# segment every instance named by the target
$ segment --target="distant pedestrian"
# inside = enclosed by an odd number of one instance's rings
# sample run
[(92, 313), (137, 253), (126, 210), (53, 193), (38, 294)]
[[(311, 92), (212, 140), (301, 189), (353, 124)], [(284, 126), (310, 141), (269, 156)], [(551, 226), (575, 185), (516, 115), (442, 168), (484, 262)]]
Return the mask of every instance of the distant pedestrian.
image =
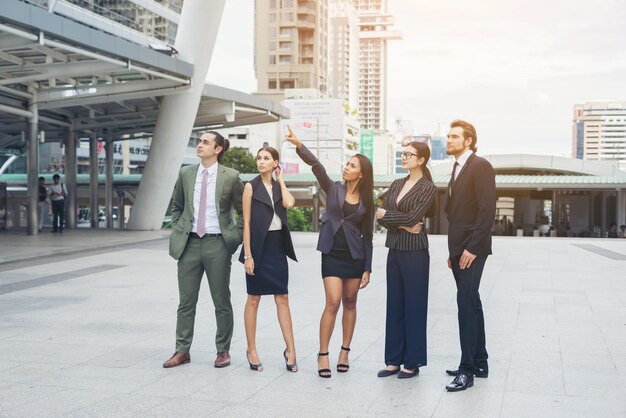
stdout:
[(446, 153), (455, 157), (455, 162), (447, 192), (448, 199), (445, 207), (449, 223), (448, 238), (449, 256), (447, 263), (452, 272), (456, 282), (461, 358), (458, 368), (445, 371), (456, 378), (445, 388), (451, 392), (463, 390), (473, 386), (474, 377), (488, 377), (488, 354), (486, 348), (484, 317), (479, 292), (479, 288), (484, 266), (488, 255), (492, 254), (492, 242), (491, 233), (496, 211), (495, 173), (490, 163), (475, 154), (477, 138), (476, 131), (473, 125), (461, 120), (454, 120), (448, 134)]
[(620, 238), (626, 238), (626, 225), (621, 225), (620, 228)]
[(67, 195), (67, 190), (64, 184), (60, 182), (60, 176), (57, 174), (53, 174), (53, 183), (50, 187), (50, 197), (52, 206), (53, 222), (53, 228), (51, 232), (56, 233), (62, 233), (65, 222), (65, 202)]
[(619, 236), (616, 223), (611, 223), (610, 226), (607, 236), (609, 238), (618, 238)]
[[(229, 141), (217, 132), (213, 131), (201, 135), (195, 150), (202, 163), (183, 167), (180, 171), (173, 195), (171, 212), (172, 226), (169, 249), (170, 256), (177, 260), (179, 297), (177, 316), (175, 353), (163, 365), (166, 369), (190, 362), (190, 349), (194, 334), (196, 307), (203, 275), (206, 274), (214, 307), (217, 326), (215, 340), (217, 355), (214, 366), (219, 368), (229, 366), (231, 361), (229, 352), (234, 325), (230, 289), (231, 256), (242, 242), (242, 229), (243, 223), (241, 202), (243, 186), (237, 171), (224, 166), (220, 163), (229, 146)], [(238, 213), (238, 221), (234, 221), (233, 209)]]
[(49, 195), (49, 191), (45, 184), (45, 177), (39, 177), (38, 182), (38, 231), (41, 232), (43, 228), (44, 220), (45, 216), (48, 215), (48, 205), (47, 203)]
[[(286, 346), (284, 353), (287, 371), (297, 372), (296, 354), (288, 294), (288, 269), (287, 256), (297, 262), (288, 226), (287, 210), (295, 205), (295, 199), (285, 185), (281, 168), (279, 164), (279, 155), (276, 149), (265, 146), (257, 152), (256, 160), (257, 168), (260, 174), (245, 185), (242, 199), (244, 227), (243, 238), (243, 246), (239, 260), (244, 263), (248, 297), (245, 305), (244, 321), (247, 343), (247, 356), (250, 368), (257, 371), (263, 370), (256, 346), (256, 329), (258, 308), (262, 295), (273, 295), (277, 310), (278, 319)], [(272, 178), (274, 172), (276, 179)]]

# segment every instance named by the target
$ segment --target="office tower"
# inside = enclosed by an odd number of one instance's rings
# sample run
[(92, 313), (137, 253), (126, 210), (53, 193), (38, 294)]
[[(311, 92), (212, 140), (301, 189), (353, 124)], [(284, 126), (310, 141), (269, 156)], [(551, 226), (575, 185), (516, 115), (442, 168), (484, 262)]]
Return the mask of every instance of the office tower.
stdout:
[(353, 0), (330, 0), (329, 53), (329, 97), (342, 100), (345, 105), (349, 106), (348, 111), (355, 113), (358, 109), (359, 81), (358, 62), (359, 46), (359, 35), (358, 14)]
[(387, 41), (401, 39), (401, 33), (391, 29), (395, 19), (387, 12), (387, 0), (355, 0), (359, 16), (360, 35), (359, 64), (359, 102), (360, 124), (362, 129), (386, 130), (387, 112)]
[(626, 101), (597, 100), (574, 105), (572, 149), (572, 157), (579, 159), (606, 161), (622, 169), (626, 169)]
[(285, 89), (317, 89), (323, 97), (327, 94), (328, 45), (328, 0), (255, 0), (255, 53), (254, 62), (257, 81), (257, 94), (278, 102), (283, 99)]

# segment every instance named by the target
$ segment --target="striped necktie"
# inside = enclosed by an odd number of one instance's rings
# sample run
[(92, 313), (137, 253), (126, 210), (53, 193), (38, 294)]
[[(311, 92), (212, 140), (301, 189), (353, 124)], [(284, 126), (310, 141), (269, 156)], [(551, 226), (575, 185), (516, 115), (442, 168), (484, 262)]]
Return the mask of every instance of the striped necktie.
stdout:
[(198, 210), (197, 227), (197, 232), (198, 236), (203, 237), (206, 233), (206, 212), (207, 214), (206, 205), (207, 196), (208, 180), (208, 172), (206, 168), (202, 172), (203, 177), (202, 180), (200, 195), (200, 202)]

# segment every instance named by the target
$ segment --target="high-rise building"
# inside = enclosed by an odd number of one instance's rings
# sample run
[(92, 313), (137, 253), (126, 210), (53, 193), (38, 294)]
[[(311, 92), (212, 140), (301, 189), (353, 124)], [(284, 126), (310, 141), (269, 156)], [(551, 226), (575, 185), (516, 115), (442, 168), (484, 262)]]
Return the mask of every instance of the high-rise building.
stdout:
[(349, 106), (349, 111), (356, 113), (359, 103), (359, 74), (358, 70), (359, 62), (358, 58), (359, 50), (359, 37), (358, 14), (353, 0), (330, 0), (329, 27), (329, 97), (342, 100), (344, 104)]
[(626, 101), (613, 101), (604, 100), (600, 101), (591, 101), (574, 105), (572, 152), (573, 158), (589, 160), (597, 160), (609, 162), (621, 169), (626, 169)]
[(359, 110), (361, 129), (386, 130), (387, 106), (387, 42), (391, 40), (402, 39), (401, 33), (392, 29), (395, 20), (387, 11), (387, 0), (355, 0), (359, 16), (360, 37), (359, 60)]
[(255, 0), (255, 35), (254, 62), (257, 81), (257, 94), (278, 102), (284, 99), (284, 89), (317, 89), (323, 97), (327, 94), (328, 85), (328, 0)]

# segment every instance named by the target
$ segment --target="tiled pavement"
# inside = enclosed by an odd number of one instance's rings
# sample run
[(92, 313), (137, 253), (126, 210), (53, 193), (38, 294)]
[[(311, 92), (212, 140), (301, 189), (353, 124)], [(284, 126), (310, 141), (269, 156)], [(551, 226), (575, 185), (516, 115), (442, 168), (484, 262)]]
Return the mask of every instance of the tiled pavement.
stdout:
[[(315, 250), (316, 234), (293, 234), (300, 263), (291, 263), (290, 296), (300, 370), (297, 374), (286, 372), (282, 356), (283, 345), (272, 297), (263, 297), (259, 313), (258, 347), (265, 369), (261, 374), (250, 371), (246, 363), (243, 324), (245, 285), (241, 263), (234, 262), (231, 283), (236, 324), (232, 347), (233, 365), (224, 369), (214, 369), (214, 317), (207, 286), (202, 286), (191, 363), (172, 370), (160, 367), (173, 351), (177, 298), (176, 263), (167, 254), (167, 232), (145, 232), (69, 230), (62, 235), (51, 234), (29, 237), (21, 233), (0, 231), (0, 417), (100, 417), (307, 416), (561, 417), (626, 417), (626, 240), (495, 237), (493, 256), (488, 259), (481, 287), (490, 356), (490, 378), (476, 379), (474, 388), (458, 393), (447, 393), (444, 388), (449, 379), (443, 369), (457, 365), (459, 355), (454, 282), (446, 266), (446, 236), (431, 236), (431, 267), (429, 305), (429, 363), (414, 380), (378, 379), (375, 372), (383, 366), (385, 291), (384, 271), (386, 251), (382, 234), (375, 237), (373, 283), (359, 295), (357, 328), (352, 346), (350, 372), (321, 380), (316, 373), (318, 323), (323, 301), (319, 254)], [(336, 362), (341, 333), (339, 320), (331, 345), (331, 361)]]

